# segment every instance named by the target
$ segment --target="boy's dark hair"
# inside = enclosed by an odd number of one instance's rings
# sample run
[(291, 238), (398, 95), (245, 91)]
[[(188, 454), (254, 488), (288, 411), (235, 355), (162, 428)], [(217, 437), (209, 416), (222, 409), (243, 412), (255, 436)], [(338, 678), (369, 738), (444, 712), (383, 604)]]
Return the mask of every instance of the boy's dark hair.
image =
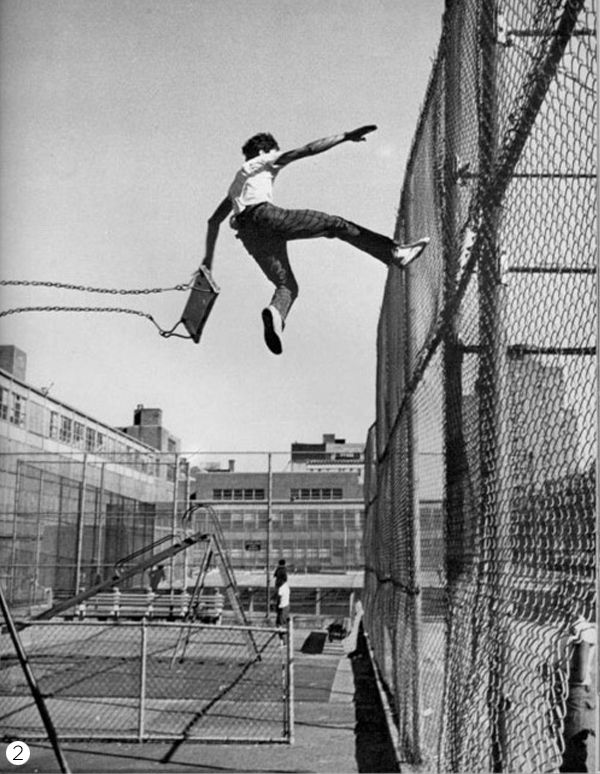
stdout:
[(269, 133), (259, 133), (249, 138), (242, 148), (242, 152), (247, 160), (251, 159), (258, 155), (261, 150), (267, 152), (273, 150), (279, 150), (279, 145), (273, 136)]
[(284, 559), (280, 559), (278, 563), (279, 566), (284, 566), (286, 564), (286, 560)]

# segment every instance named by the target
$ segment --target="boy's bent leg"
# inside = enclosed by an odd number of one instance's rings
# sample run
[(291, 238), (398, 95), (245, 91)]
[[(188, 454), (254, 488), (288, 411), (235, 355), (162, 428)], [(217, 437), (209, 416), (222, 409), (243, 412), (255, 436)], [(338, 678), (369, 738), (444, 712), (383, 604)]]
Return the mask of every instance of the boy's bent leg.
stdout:
[(265, 253), (253, 256), (263, 272), (276, 288), (271, 301), (271, 306), (275, 308), (281, 316), (282, 322), (285, 323), (288, 313), (298, 294), (298, 284), (289, 263), (285, 243), (281, 243), (278, 247)]
[(284, 322), (290, 309), (298, 294), (298, 285), (289, 262), (285, 240), (275, 239), (267, 232), (261, 232), (253, 228), (251, 229), (240, 229), (239, 236), (247, 251), (257, 263), (267, 278), (275, 285), (276, 289), (271, 301), (271, 305), (278, 310)]
[(316, 238), (338, 238), (371, 255), (386, 264), (390, 264), (395, 243), (389, 238), (360, 226), (341, 217), (310, 209), (294, 210), (281, 208), (269, 203), (264, 205), (252, 217), (260, 228), (267, 229), (279, 238), (289, 241)]
[(269, 306), (262, 310), (262, 318), (264, 329), (264, 337), (267, 347), (275, 354), (282, 354), (282, 334), (286, 318), (293, 303), (298, 294), (298, 285), (289, 263), (285, 241), (269, 244), (266, 239), (261, 246), (261, 249), (257, 249), (251, 253), (265, 275), (276, 287)]

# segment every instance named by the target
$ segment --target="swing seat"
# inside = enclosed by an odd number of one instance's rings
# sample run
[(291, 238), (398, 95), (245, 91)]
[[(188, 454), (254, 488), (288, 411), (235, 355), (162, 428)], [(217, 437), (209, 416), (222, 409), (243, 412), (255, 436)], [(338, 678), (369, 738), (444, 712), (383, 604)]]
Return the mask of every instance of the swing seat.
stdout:
[(205, 324), (219, 293), (220, 289), (214, 281), (210, 272), (205, 266), (201, 265), (198, 271), (188, 299), (181, 318), (183, 324), (194, 342), (198, 344)]

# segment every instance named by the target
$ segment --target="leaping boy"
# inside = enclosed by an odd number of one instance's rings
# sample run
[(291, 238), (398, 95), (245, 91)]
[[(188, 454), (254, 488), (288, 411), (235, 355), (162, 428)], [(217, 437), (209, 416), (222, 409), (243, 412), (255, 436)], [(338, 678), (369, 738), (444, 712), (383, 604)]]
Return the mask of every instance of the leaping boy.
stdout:
[(274, 137), (267, 133), (256, 134), (245, 143), (242, 149), (245, 161), (235, 176), (226, 196), (209, 219), (203, 265), (211, 270), (220, 224), (232, 212), (230, 222), (247, 251), (256, 261), (266, 276), (276, 287), (269, 306), (262, 310), (265, 344), (275, 354), (282, 354), (282, 334), (289, 311), (298, 294), (298, 286), (289, 262), (287, 247), (288, 241), (323, 237), (340, 239), (369, 254), (385, 264), (405, 268), (420, 255), (429, 241), (428, 237), (411, 244), (401, 245), (391, 239), (340, 217), (313, 210), (294, 210), (278, 207), (273, 202), (273, 184), (280, 171), (291, 162), (326, 151), (346, 141), (359, 142), (365, 140), (365, 135), (377, 128), (371, 124), (345, 133), (317, 140), (297, 149), (281, 152)]

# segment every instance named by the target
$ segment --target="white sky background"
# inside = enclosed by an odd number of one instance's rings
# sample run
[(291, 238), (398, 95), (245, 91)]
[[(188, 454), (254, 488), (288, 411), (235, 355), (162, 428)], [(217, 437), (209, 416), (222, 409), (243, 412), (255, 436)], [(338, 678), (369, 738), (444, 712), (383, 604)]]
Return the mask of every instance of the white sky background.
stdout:
[[(43, 280), (119, 288), (165, 287), (188, 281), (202, 259), (206, 220), (223, 197), (241, 160), (241, 144), (256, 131), (272, 131), (283, 150), (371, 122), (380, 128), (363, 143), (349, 143), (286, 168), (277, 179), (274, 199), (283, 206), (323, 209), (392, 235), (405, 166), (440, 35), (444, 0), (1, 0), (0, 7), (0, 258), (4, 279)], [(50, 394), (113, 426), (130, 425), (136, 404), (162, 408), (164, 425), (182, 440), (182, 449), (287, 449), (292, 441), (319, 441), (324, 431), (361, 442), (375, 417), (376, 329), (387, 269), (373, 259), (334, 239), (296, 242), (288, 248), (301, 292), (287, 322), (283, 356), (275, 357), (264, 347), (260, 311), (272, 296), (272, 287), (224, 222), (218, 243), (213, 273), (222, 290), (199, 343), (161, 337), (149, 321), (126, 314), (29, 313), (0, 318), (0, 342), (21, 347), (28, 355), (28, 381), (39, 388), (53, 384)], [(164, 329), (179, 320), (188, 293), (114, 297), (59, 289), (0, 288), (0, 309), (28, 305), (123, 306), (149, 311)]]

